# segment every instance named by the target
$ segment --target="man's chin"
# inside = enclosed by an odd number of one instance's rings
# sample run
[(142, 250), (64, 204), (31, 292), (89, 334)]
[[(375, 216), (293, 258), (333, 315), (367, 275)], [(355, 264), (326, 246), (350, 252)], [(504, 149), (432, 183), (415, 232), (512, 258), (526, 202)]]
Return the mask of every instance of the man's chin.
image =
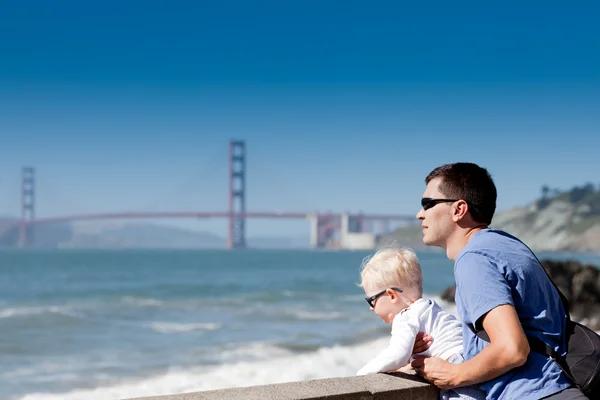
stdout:
[(425, 244), (427, 246), (438, 247), (442, 247), (441, 245), (434, 240), (425, 236), (423, 238), (423, 244)]

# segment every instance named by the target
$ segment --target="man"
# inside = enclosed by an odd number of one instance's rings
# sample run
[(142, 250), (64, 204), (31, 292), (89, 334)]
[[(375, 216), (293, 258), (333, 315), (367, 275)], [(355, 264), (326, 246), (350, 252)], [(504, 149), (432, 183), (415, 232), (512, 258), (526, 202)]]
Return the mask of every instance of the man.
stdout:
[[(536, 258), (524, 244), (514, 237), (502, 231), (489, 228), (495, 211), (497, 193), (495, 185), (487, 170), (473, 163), (456, 163), (439, 166), (426, 177), (426, 187), (422, 200), (422, 208), (416, 216), (422, 223), (424, 244), (444, 248), (448, 258), (455, 261), (454, 271), (456, 283), (456, 307), (463, 324), (464, 363), (456, 365), (435, 357), (417, 359), (411, 364), (416, 371), (436, 386), (444, 389), (476, 384), (486, 391), (488, 399), (587, 399), (567, 378), (555, 362), (543, 355), (530, 351), (526, 335), (534, 335), (563, 354), (565, 350), (565, 313), (558, 294)], [(491, 341), (486, 341), (474, 335), (469, 323), (477, 330), (485, 330)]]

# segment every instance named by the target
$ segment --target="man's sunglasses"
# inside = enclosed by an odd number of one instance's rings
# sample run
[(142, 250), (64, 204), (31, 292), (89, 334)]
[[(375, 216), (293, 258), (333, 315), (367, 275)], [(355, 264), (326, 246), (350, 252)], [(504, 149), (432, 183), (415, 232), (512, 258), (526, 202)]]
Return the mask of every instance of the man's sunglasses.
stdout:
[(421, 205), (423, 209), (423, 210), (427, 210), (433, 207), (439, 203), (446, 202), (455, 202), (459, 200), (455, 199), (448, 199), (434, 198), (430, 198), (426, 197), (421, 199)]
[[(388, 289), (385, 289), (381, 291), (374, 295), (369, 297), (365, 297), (365, 299), (371, 308), (374, 308), (375, 300), (387, 292)], [(395, 287), (391, 287), (390, 289), (392, 289), (401, 293), (403, 290), (399, 288)]]

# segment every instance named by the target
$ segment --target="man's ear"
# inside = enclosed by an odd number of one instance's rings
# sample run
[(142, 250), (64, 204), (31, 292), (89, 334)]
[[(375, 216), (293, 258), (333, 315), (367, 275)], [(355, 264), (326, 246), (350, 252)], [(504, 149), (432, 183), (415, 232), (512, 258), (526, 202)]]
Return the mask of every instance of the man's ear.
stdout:
[(455, 223), (463, 219), (466, 215), (468, 211), (468, 204), (463, 200), (458, 200), (454, 205), (452, 209), (452, 217)]

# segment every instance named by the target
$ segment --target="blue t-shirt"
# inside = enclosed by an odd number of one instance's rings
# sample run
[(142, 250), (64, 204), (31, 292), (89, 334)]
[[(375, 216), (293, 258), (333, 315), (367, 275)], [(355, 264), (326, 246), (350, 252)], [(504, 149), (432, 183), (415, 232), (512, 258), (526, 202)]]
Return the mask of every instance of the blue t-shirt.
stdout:
[[(507, 304), (514, 306), (526, 334), (537, 337), (563, 355), (566, 349), (565, 340), (562, 334), (565, 330), (566, 316), (558, 293), (535, 257), (523, 243), (514, 237), (502, 231), (488, 228), (476, 233), (457, 257), (454, 268), (456, 284), (456, 300), (457, 312), (463, 322), (463, 339), (465, 360), (471, 359), (485, 348), (489, 343), (477, 337), (466, 324), (470, 323), (482, 329), (480, 318), (496, 307)], [(487, 399), (536, 399), (556, 393), (572, 385), (554, 362), (544, 355), (531, 351), (525, 364), (487, 382), (482, 383), (480, 387), (487, 392)]]

